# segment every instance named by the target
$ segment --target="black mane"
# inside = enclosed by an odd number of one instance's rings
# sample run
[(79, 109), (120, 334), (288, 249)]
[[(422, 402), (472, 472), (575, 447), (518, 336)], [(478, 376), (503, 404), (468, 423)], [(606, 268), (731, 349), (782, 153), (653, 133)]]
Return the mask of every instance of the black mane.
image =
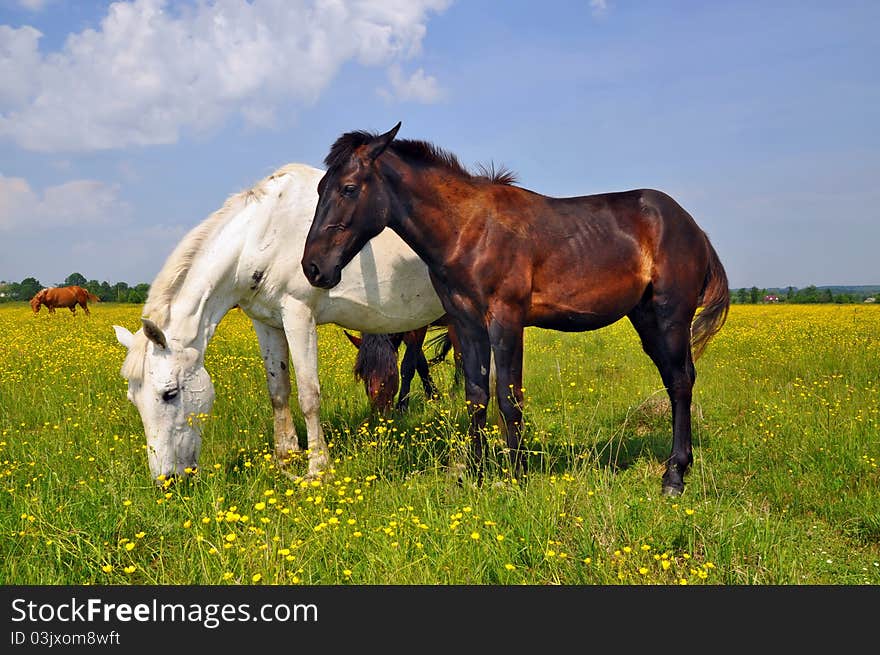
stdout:
[(366, 381), (372, 376), (383, 376), (387, 380), (398, 371), (398, 351), (403, 334), (377, 334), (363, 333), (361, 343), (358, 349), (353, 372), (356, 379)]
[[(389, 145), (388, 149), (410, 163), (442, 167), (466, 178), (487, 181), (493, 183), (509, 185), (516, 183), (516, 174), (503, 166), (496, 170), (494, 164), (487, 166), (479, 165), (479, 173), (473, 173), (463, 166), (455, 155), (426, 141), (406, 139), (396, 139)], [(379, 136), (365, 131), (352, 131), (344, 134), (337, 139), (324, 161), (329, 171), (335, 169), (347, 162), (357, 149)]]

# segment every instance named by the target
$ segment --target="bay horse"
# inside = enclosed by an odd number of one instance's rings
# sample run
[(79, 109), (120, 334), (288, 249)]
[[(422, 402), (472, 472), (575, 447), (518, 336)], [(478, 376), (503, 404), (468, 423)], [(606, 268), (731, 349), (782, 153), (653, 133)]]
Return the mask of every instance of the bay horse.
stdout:
[(289, 364), (293, 365), (308, 441), (308, 479), (325, 474), (331, 462), (319, 418), (320, 402), (317, 325), (334, 323), (348, 329), (380, 333), (406, 331), (424, 326), (445, 313), (423, 262), (391, 229), (380, 234), (355, 257), (336, 289), (319, 291), (308, 283), (296, 258), (288, 255), (302, 250), (317, 201), (316, 187), (324, 171), (295, 162), (282, 167), (247, 190), (229, 197), (223, 206), (189, 231), (170, 254), (151, 285), (139, 328), (134, 334), (124, 327), (114, 326), (117, 340), (128, 350), (121, 371), (128, 384), (127, 398), (137, 407), (146, 433), (149, 470), (155, 480), (188, 474), (197, 467), (201, 444), (200, 416), (211, 411), (215, 395), (212, 380), (204, 365), (205, 351), (223, 316), (236, 305), (251, 319), (260, 347), (273, 413), (275, 458), (283, 468), (300, 449), (289, 402), (291, 387)]
[[(431, 378), (427, 360), (423, 351), (423, 345), (427, 334), (428, 326), (424, 326), (416, 330), (387, 334), (376, 334), (364, 333), (359, 336), (344, 331), (345, 335), (358, 351), (353, 370), (356, 379), (363, 383), (372, 411), (384, 414), (389, 413), (393, 406), (397, 411), (406, 411), (409, 402), (411, 382), (418, 371), (427, 398), (435, 398), (436, 388)], [(399, 349), (401, 344), (405, 344), (403, 360), (398, 364)], [(395, 405), (395, 397), (399, 398)]]
[[(455, 339), (448, 327), (439, 335), (431, 339), (438, 344), (438, 354), (429, 361), (423, 353), (429, 329), (445, 325), (445, 320), (441, 319), (416, 330), (389, 334), (376, 334), (364, 333), (359, 336), (344, 331), (346, 337), (358, 350), (353, 371), (356, 379), (363, 383), (372, 411), (387, 415), (393, 406), (399, 412), (407, 411), (410, 396), (411, 382), (418, 372), (427, 399), (435, 398), (438, 392), (430, 374), (430, 366), (444, 360), (450, 348), (456, 348), (456, 360), (458, 353)], [(399, 349), (401, 345), (405, 345), (403, 358), (398, 367)], [(394, 403), (395, 395), (399, 399)]]
[(76, 316), (76, 306), (78, 305), (82, 307), (86, 315), (91, 315), (88, 306), (88, 302), (100, 302), (99, 297), (80, 286), (70, 285), (71, 286), (45, 288), (36, 293), (30, 301), (34, 315), (38, 313), (42, 305), (46, 306), (50, 314), (54, 314), (57, 307), (68, 308)]
[(343, 269), (370, 239), (389, 226), (425, 261), (443, 306), (461, 342), (471, 442), (471, 468), (482, 481), (490, 352), (497, 368), (497, 396), (514, 477), (526, 474), (526, 460), (519, 444), (522, 427), (522, 372), (524, 327), (529, 326), (565, 331), (593, 331), (627, 317), (639, 335), (644, 350), (656, 366), (670, 398), (672, 410), (672, 449), (662, 479), (663, 494), (678, 495), (684, 491), (684, 475), (692, 461), (691, 408), (696, 360), (726, 320), (730, 301), (726, 273), (709, 239), (687, 211), (664, 192), (646, 189), (563, 198), (545, 196), (515, 185), (512, 175), (497, 177), (467, 172), (455, 156), (425, 141), (395, 139), (401, 123), (380, 136), (359, 130), (339, 136), (324, 161), (328, 169), (318, 185), (319, 198), (301, 261), (305, 276), (317, 288), (332, 289), (339, 283)]

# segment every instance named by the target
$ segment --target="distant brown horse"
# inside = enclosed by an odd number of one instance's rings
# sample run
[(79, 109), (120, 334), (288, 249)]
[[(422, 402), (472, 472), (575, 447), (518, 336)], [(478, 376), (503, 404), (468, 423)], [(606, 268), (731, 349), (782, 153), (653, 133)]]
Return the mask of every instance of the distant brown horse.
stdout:
[(424, 141), (395, 140), (400, 124), (381, 136), (360, 131), (344, 134), (335, 142), (325, 161), (328, 169), (318, 186), (319, 198), (300, 264), (312, 285), (329, 290), (340, 282), (342, 270), (368, 241), (390, 226), (429, 267), (432, 283), (462, 344), (472, 448), (472, 467), (482, 479), (491, 354), (497, 370), (497, 399), (502, 417), (514, 476), (526, 472), (525, 454), (520, 448), (524, 327), (531, 326), (573, 332), (599, 329), (627, 317), (641, 338), (643, 348), (656, 366), (670, 398), (672, 410), (672, 451), (665, 463), (662, 492), (676, 496), (684, 490), (684, 474), (692, 462), (691, 403), (696, 374), (694, 362), (726, 320), (730, 301), (726, 273), (709, 239), (689, 213), (667, 194), (649, 188), (568, 198), (548, 197), (514, 185), (511, 174), (471, 174), (454, 156)]
[(34, 314), (38, 313), (42, 305), (46, 306), (50, 314), (54, 314), (57, 307), (67, 307), (75, 316), (77, 304), (82, 307), (86, 315), (90, 315), (87, 302), (100, 302), (99, 298), (83, 287), (73, 285), (64, 287), (45, 288), (35, 294), (30, 303)]

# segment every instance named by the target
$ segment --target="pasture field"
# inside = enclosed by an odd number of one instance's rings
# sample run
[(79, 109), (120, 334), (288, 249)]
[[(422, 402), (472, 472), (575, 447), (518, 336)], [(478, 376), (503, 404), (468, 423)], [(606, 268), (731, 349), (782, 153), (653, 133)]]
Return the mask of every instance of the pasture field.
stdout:
[[(880, 307), (843, 305), (797, 306), (733, 306), (727, 323), (699, 362), (694, 401), (694, 462), (681, 498), (660, 497), (662, 462), (672, 446), (669, 409), (659, 378), (627, 320), (593, 333), (570, 334), (528, 329), (525, 358), (526, 436), (530, 454), (531, 475), (515, 483), (505, 478), (503, 441), (495, 431), (484, 486), (457, 485), (445, 468), (450, 447), (460, 447), (465, 428), (463, 391), (452, 387), (452, 357), (432, 369), (444, 397), (427, 403), (417, 380), (408, 415), (371, 419), (363, 389), (351, 375), (355, 352), (337, 326), (319, 327), (324, 424), (334, 461), (333, 476), (305, 484), (280, 473), (271, 460), (271, 413), (255, 336), (247, 318), (235, 309), (225, 317), (207, 351), (207, 366), (218, 392), (214, 410), (206, 422), (199, 472), (192, 480), (160, 489), (150, 481), (140, 419), (119, 373), (124, 354), (110, 325), (138, 328), (141, 306), (96, 304), (90, 318), (63, 311), (33, 316), (26, 303), (0, 304), (0, 584), (445, 584), (876, 585), (880, 574)], [(292, 396), (301, 441), (306, 433)]]

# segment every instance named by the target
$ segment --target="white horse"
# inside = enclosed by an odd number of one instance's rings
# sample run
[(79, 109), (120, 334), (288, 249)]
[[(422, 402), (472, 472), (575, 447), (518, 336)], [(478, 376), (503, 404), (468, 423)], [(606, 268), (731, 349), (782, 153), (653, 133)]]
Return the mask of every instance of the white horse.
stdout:
[(329, 456), (319, 419), (320, 397), (316, 325), (332, 322), (348, 329), (376, 333), (408, 331), (426, 325), (445, 314), (423, 263), (393, 231), (386, 230), (369, 243), (344, 270), (341, 284), (330, 291), (315, 288), (305, 279), (300, 262), (317, 201), (317, 185), (324, 172), (302, 164), (288, 164), (243, 193), (229, 197), (224, 206), (190, 231), (173, 251), (152, 284), (143, 312), (142, 327), (135, 333), (115, 325), (117, 340), (129, 350), (121, 370), (128, 383), (128, 397), (139, 410), (147, 439), (149, 468), (154, 479), (182, 475), (196, 469), (201, 445), (200, 417), (210, 412), (214, 398), (213, 383), (203, 364), (206, 348), (223, 316), (237, 304), (252, 320), (261, 349), (274, 416), (275, 457), (283, 465), (300, 449), (289, 405), (291, 390), (288, 361), (290, 353), (296, 378), (299, 403), (305, 419), (308, 444), (308, 478), (320, 475), (329, 465)]

